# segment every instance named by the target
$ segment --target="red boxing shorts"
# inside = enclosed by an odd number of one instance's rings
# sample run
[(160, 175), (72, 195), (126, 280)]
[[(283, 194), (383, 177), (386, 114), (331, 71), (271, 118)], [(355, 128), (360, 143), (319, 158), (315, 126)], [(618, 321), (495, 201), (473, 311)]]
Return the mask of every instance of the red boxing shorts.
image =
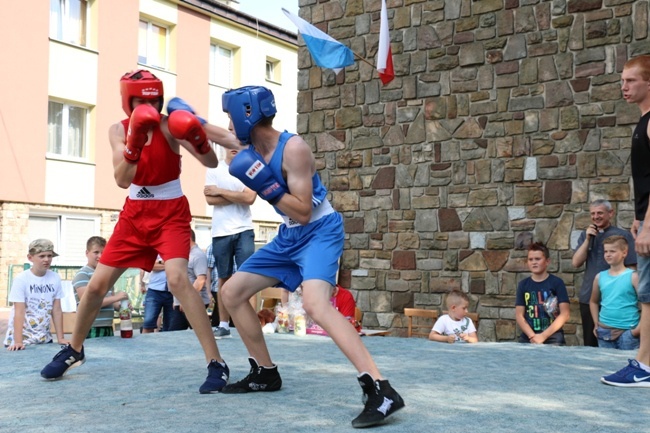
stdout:
[(123, 209), (120, 213), (119, 219), (100, 259), (100, 263), (117, 268), (139, 268), (148, 271), (152, 269), (158, 254), (166, 261), (175, 258), (189, 258), (191, 221), (191, 215), (188, 201), (184, 195), (178, 198), (167, 200), (132, 200), (127, 198)]

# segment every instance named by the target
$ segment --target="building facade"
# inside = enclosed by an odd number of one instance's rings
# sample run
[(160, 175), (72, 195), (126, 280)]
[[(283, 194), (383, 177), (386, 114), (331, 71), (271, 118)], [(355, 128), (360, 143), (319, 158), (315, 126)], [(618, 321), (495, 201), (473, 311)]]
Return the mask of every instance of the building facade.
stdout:
[[(61, 266), (83, 266), (86, 239), (93, 235), (110, 236), (127, 192), (115, 185), (108, 134), (109, 126), (126, 117), (121, 108), (119, 79), (126, 72), (137, 69), (148, 69), (164, 82), (165, 100), (177, 95), (190, 102), (198, 113), (214, 124), (227, 127), (229, 120), (221, 108), (221, 95), (225, 90), (245, 85), (265, 85), (274, 91), (278, 105), (277, 126), (295, 131), (297, 104), (297, 35), (236, 10), (237, 3), (193, 0), (143, 0), (139, 1), (57, 0), (36, 3), (11, 0), (4, 4), (0, 36), (6, 41), (0, 49), (6, 65), (0, 73), (0, 244), (0, 307), (7, 301), (8, 267), (26, 262), (26, 250), (31, 239), (42, 237), (51, 238), (59, 255), (53, 264)], [(189, 201), (199, 244), (205, 247), (210, 238), (211, 207), (206, 204), (203, 192), (206, 168), (184, 152), (181, 180)], [(257, 200), (253, 210), (257, 241), (264, 241), (273, 234), (280, 220), (269, 206)], [(20, 17), (30, 17), (27, 25)]]
[[(345, 218), (346, 242), (340, 274), (344, 285), (353, 289), (366, 326), (392, 329), (395, 334), (405, 335), (404, 306), (443, 310), (444, 294), (454, 287), (470, 294), (472, 311), (480, 312), (479, 339), (486, 341), (515, 341), (517, 334), (514, 309), (516, 284), (527, 275), (526, 247), (532, 240), (545, 242), (552, 251), (552, 272), (564, 279), (572, 299), (571, 319), (565, 327), (569, 344), (581, 342), (576, 294), (584, 271), (570, 266), (578, 234), (589, 224), (588, 204), (595, 199), (609, 199), (616, 209), (615, 225), (630, 228), (633, 216), (629, 153), (632, 132), (640, 114), (636, 106), (627, 104), (621, 97), (620, 82), (623, 65), (632, 56), (650, 53), (648, 26), (649, 2), (628, 0), (386, 0), (396, 79), (383, 87), (373, 66), (359, 60), (337, 75), (315, 67), (304, 46), (299, 49), (299, 77), (298, 130), (316, 149), (321, 176), (332, 192), (332, 202)], [(360, 56), (374, 62), (378, 44), (381, 0), (301, 0), (300, 16), (347, 45)]]

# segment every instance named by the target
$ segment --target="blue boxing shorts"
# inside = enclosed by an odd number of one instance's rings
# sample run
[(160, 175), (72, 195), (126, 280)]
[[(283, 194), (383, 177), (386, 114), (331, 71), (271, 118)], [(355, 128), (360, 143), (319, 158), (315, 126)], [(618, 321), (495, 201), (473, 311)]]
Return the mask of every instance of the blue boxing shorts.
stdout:
[(292, 227), (282, 224), (279, 229), (279, 233), (272, 241), (261, 248), (245, 261), (238, 270), (246, 272), (258, 274), (279, 280), (278, 286), (293, 292), (303, 281), (314, 279), (323, 280), (335, 286), (338, 267), (338, 262), (343, 250), (344, 238), (344, 228), (342, 216), (337, 212), (333, 212), (304, 226), (298, 225)]

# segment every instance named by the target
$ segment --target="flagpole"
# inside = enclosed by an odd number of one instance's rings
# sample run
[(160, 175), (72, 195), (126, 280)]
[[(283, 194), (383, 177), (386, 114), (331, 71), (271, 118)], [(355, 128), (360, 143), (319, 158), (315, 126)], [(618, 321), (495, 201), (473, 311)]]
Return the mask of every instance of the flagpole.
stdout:
[(375, 69), (375, 65), (370, 62), (355, 52), (353, 51), (351, 52), (360, 60), (366, 63), (372, 67), (374, 69)]

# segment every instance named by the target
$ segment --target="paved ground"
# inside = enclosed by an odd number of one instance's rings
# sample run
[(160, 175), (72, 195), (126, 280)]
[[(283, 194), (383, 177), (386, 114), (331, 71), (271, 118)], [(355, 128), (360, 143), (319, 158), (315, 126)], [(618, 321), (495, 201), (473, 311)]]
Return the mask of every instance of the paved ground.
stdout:
[[(267, 337), (270, 350), (279, 366), (284, 381), (282, 390), (276, 393), (236, 395), (201, 395), (197, 392), (206, 372), (199, 345), (191, 330), (143, 335), (137, 333), (133, 339), (109, 338), (89, 340), (86, 345), (87, 362), (55, 383), (42, 380), (38, 372), (60, 348), (56, 344), (33, 346), (22, 352), (0, 351), (0, 391), (4, 396), (0, 411), (0, 431), (4, 433), (23, 432), (226, 432), (331, 432), (352, 431), (350, 422), (361, 410), (361, 393), (355, 379), (356, 372), (327, 337), (273, 334)], [(511, 343), (481, 343), (474, 345), (450, 345), (423, 340), (391, 337), (364, 337), (364, 341), (384, 374), (405, 399), (407, 406), (377, 431), (386, 432), (536, 432), (607, 433), (648, 431), (650, 389), (620, 389), (599, 384), (599, 376), (622, 367), (633, 353), (582, 347), (536, 347)], [(219, 341), (220, 348), (231, 369), (231, 377), (236, 380), (248, 372), (247, 354), (237, 334), (232, 339)]]
[(0, 337), (1, 337), (3, 341), (6, 334), (8, 317), (9, 317), (10, 308), (0, 308)]

